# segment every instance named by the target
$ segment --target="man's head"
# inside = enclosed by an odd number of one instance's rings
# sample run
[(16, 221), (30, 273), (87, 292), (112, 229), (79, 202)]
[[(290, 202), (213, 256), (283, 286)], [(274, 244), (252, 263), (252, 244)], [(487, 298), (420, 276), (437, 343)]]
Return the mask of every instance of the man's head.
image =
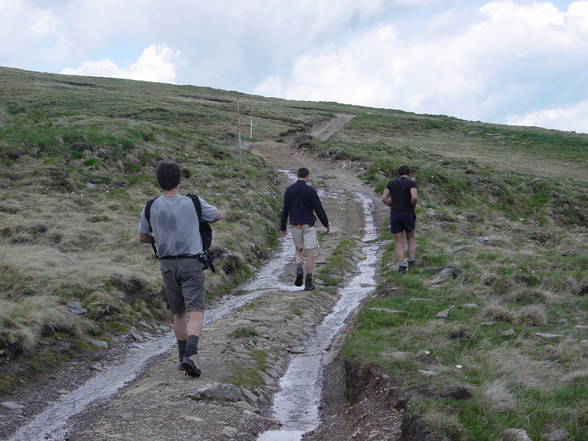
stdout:
[(406, 176), (410, 175), (410, 170), (408, 166), (404, 165), (398, 168), (398, 176), (401, 176), (406, 175)]
[(309, 169), (304, 167), (302, 167), (297, 170), (297, 177), (300, 179), (306, 179), (309, 175)]
[(158, 183), (163, 190), (168, 191), (173, 189), (179, 185), (180, 181), (181, 174), (179, 166), (173, 162), (161, 162), (158, 166), (156, 172), (157, 179)]

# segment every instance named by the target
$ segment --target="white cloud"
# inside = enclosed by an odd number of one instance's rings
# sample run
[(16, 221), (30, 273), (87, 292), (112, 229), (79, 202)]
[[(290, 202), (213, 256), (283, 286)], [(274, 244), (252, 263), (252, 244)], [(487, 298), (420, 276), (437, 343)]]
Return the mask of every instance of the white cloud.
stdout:
[[(414, 29), (410, 38), (400, 33), (397, 26), (388, 23), (361, 33), (342, 47), (328, 46), (307, 52), (297, 58), (288, 76), (269, 75), (254, 88), (256, 93), (297, 99), (330, 100), (432, 113), (444, 113), (471, 119), (504, 120), (506, 114), (519, 113), (534, 99), (554, 99), (553, 88), (558, 86), (560, 93), (581, 94), (588, 99), (588, 89), (572, 90), (565, 76), (580, 77), (588, 68), (588, 2), (575, 2), (564, 12), (547, 2), (521, 5), (511, 1), (498, 1), (486, 4), (464, 21), (462, 10), (451, 19), (451, 12), (444, 12), (442, 20), (435, 17), (425, 23), (421, 40), (413, 36), (421, 34), (421, 28)], [(429, 22), (436, 22), (436, 35), (432, 35), (425, 29)]]
[(545, 109), (528, 113), (522, 116), (512, 115), (507, 118), (507, 124), (526, 126), (537, 126), (550, 128), (588, 133), (588, 100), (573, 105), (558, 107), (559, 108)]
[(149, 81), (174, 83), (176, 80), (176, 66), (180, 56), (180, 52), (170, 48), (165, 45), (151, 45), (144, 50), (138, 60), (127, 67), (120, 67), (110, 59), (103, 59), (95, 61), (85, 61), (77, 68), (66, 68), (61, 71), (61, 74), (111, 77)]

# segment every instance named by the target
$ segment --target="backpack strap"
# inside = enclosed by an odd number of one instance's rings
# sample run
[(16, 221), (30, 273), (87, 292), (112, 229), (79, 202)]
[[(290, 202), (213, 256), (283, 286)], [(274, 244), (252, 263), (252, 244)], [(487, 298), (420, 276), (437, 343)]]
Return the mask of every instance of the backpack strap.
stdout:
[(202, 209), (200, 201), (197, 195), (193, 194), (189, 193), (191, 194), (187, 194), (187, 195), (192, 201), (194, 205), (196, 212), (198, 216), (198, 221), (200, 222), (204, 222), (202, 219)]
[[(145, 208), (145, 215), (147, 222), (150, 231), (152, 231), (152, 228), (150, 223), (151, 207), (155, 199), (150, 199), (152, 200), (147, 201)], [(152, 239), (151, 245), (154, 252), (155, 257), (158, 258), (157, 250), (155, 244), (155, 240), (153, 236), (152, 237), (151, 235)]]

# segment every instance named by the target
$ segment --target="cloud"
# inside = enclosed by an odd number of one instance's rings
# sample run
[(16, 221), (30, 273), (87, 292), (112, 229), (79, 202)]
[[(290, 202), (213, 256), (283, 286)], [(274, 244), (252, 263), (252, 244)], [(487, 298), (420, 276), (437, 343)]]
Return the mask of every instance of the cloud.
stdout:
[(512, 115), (507, 118), (507, 124), (526, 126), (537, 126), (557, 129), (562, 130), (575, 131), (588, 133), (588, 100), (572, 105), (549, 109), (545, 109), (528, 113), (522, 116)]
[[(547, 2), (520, 4), (510, 1), (497, 1), (488, 3), (464, 16), (464, 11), (448, 11), (424, 21), (409, 34), (400, 31), (401, 25), (386, 23), (356, 35), (343, 46), (327, 45), (307, 52), (297, 57), (290, 73), (284, 76), (268, 75), (253, 89), (256, 93), (296, 99), (333, 100), (372, 106), (397, 108), (420, 112), (449, 114), (465, 118), (503, 122), (507, 114), (522, 114), (539, 102), (556, 107), (558, 99), (572, 102), (588, 97), (585, 83), (588, 61), (588, 1), (575, 2), (564, 12)], [(427, 26), (435, 24), (433, 31)]]
[(144, 50), (138, 59), (127, 67), (120, 67), (110, 59), (103, 59), (95, 61), (85, 61), (77, 68), (66, 68), (61, 71), (61, 74), (111, 77), (149, 81), (173, 83), (176, 82), (176, 66), (180, 57), (180, 52), (165, 45), (151, 45)]

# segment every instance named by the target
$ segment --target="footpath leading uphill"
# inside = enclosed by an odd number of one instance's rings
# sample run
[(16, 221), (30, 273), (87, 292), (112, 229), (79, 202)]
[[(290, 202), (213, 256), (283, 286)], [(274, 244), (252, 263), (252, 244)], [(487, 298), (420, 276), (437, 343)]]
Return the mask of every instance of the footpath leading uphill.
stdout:
[[(250, 145), (250, 149), (285, 174), (284, 185), (289, 182), (298, 167), (305, 166), (312, 170), (312, 184), (319, 188), (323, 203), (331, 221), (331, 234), (320, 237), (321, 247), (316, 258), (315, 276), (321, 289), (307, 293), (293, 285), (294, 276), (293, 251), (289, 237), (281, 242), (281, 251), (232, 298), (219, 301), (208, 313), (200, 351), (203, 374), (201, 378), (191, 379), (176, 369), (177, 357), (175, 350), (153, 358), (136, 378), (112, 396), (103, 398), (87, 408), (59, 416), (59, 403), (54, 404), (39, 415), (30, 425), (22, 427), (11, 440), (29, 439), (31, 433), (39, 433), (39, 439), (67, 439), (86, 441), (122, 439), (130, 441), (191, 439), (195, 437), (200, 440), (255, 440), (261, 432), (278, 427), (278, 422), (272, 418), (271, 406), (274, 395), (280, 388), (279, 383), (293, 355), (302, 352), (304, 344), (338, 301), (340, 289), (357, 271), (358, 262), (365, 258), (361, 255), (366, 205), (373, 209), (373, 190), (360, 182), (353, 172), (337, 167), (330, 161), (318, 159), (282, 143), (265, 142)], [(352, 117), (348, 115), (338, 115), (332, 120), (317, 128), (316, 136), (329, 137)], [(373, 286), (373, 281), (362, 286), (368, 290)], [(97, 376), (109, 374), (108, 368)], [(358, 195), (367, 203), (362, 205)]]

